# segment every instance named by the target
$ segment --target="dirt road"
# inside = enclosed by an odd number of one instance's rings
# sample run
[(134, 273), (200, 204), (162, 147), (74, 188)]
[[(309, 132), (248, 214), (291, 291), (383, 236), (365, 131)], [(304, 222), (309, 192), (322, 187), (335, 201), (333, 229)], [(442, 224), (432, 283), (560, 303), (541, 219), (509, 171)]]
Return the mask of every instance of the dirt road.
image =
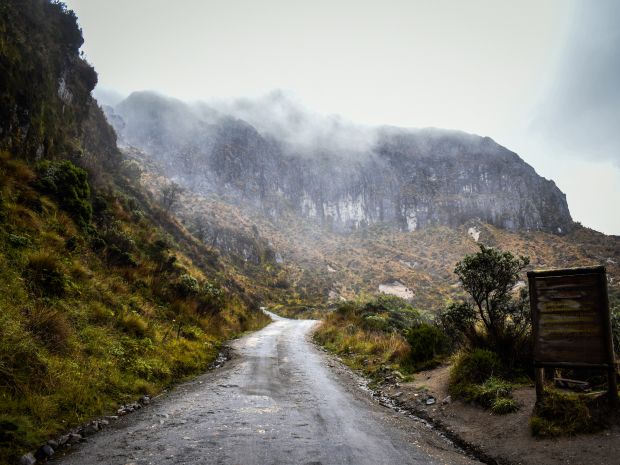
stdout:
[(333, 363), (310, 342), (309, 335), (316, 322), (283, 319), (273, 315), (274, 322), (264, 329), (235, 341), (233, 345), (235, 356), (225, 366), (182, 385), (138, 412), (124, 417), (76, 448), (71, 454), (54, 462), (69, 465), (102, 464), (106, 465), (179, 464), (308, 464), (394, 465), (411, 464), (470, 464), (475, 462), (457, 452), (445, 441), (421, 423), (379, 405), (354, 383), (355, 376)]

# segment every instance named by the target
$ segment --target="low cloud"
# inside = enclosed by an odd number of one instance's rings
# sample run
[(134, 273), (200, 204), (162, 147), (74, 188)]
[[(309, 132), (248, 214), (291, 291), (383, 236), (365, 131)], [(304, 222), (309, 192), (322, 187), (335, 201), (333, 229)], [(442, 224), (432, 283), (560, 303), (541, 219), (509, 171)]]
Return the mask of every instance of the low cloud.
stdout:
[(246, 121), (254, 127), (264, 136), (270, 136), (284, 144), (288, 153), (308, 157), (325, 154), (347, 157), (366, 156), (371, 153), (377, 137), (376, 129), (351, 122), (336, 115), (326, 115), (315, 113), (305, 107), (295, 97), (277, 89), (262, 97), (254, 99), (244, 98), (225, 101), (221, 100), (208, 103), (222, 113)]
[(558, 68), (547, 97), (542, 102), (533, 123), (533, 129), (547, 138), (567, 153), (574, 153), (585, 159), (611, 160), (620, 167), (620, 20), (620, 3), (616, 0), (599, 0), (595, 2), (579, 0), (574, 5), (572, 22)]

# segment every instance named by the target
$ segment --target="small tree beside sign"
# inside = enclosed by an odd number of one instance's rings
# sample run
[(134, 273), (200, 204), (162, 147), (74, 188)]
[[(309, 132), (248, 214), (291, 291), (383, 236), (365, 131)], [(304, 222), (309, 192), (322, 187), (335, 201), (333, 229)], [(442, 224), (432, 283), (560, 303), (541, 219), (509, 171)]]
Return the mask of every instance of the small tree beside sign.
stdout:
[(590, 267), (584, 268), (528, 272), (534, 346), (534, 363), (537, 371), (536, 380), (537, 401), (543, 396), (543, 371), (545, 367), (564, 368), (589, 368), (605, 370), (608, 374), (609, 396), (611, 402), (616, 406), (618, 401), (613, 344), (607, 290), (606, 272), (604, 267)]

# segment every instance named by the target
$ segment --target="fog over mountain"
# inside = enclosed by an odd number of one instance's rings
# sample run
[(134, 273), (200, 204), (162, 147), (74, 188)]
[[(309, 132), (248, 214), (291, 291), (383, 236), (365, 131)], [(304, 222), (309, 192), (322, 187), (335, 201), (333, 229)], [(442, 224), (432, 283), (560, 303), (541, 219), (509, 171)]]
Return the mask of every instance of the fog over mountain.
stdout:
[(202, 103), (188, 103), (147, 92), (137, 92), (106, 112), (124, 143), (145, 151), (163, 166), (169, 177), (195, 192), (216, 194), (237, 203), (251, 204), (275, 221), (287, 210), (343, 232), (378, 223), (408, 231), (435, 225), (457, 226), (475, 218), (511, 230), (536, 230), (564, 233), (571, 229), (572, 223), (564, 195), (553, 182), (543, 179), (517, 155), (488, 138), (451, 130), (361, 126), (334, 116), (324, 116), (310, 112), (278, 91), (256, 100), (244, 99), (217, 102), (212, 106)]

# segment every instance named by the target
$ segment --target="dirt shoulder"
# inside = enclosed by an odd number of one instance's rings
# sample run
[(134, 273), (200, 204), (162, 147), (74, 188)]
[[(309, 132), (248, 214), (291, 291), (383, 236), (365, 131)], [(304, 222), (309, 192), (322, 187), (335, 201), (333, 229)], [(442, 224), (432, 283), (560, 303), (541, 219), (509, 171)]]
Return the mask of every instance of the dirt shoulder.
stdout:
[[(390, 398), (400, 407), (418, 414), (433, 423), (470, 449), (474, 450), (488, 463), (530, 465), (586, 465), (620, 465), (620, 427), (617, 422), (611, 429), (598, 433), (558, 439), (537, 439), (531, 436), (529, 426), (529, 419), (535, 403), (534, 387), (519, 388), (513, 393), (521, 408), (517, 412), (501, 416), (492, 414), (478, 407), (449, 399), (447, 390), (449, 371), (449, 366), (442, 366), (435, 369), (418, 373), (414, 382), (386, 384), (380, 393)], [(427, 402), (430, 396), (435, 399), (435, 403)]]

